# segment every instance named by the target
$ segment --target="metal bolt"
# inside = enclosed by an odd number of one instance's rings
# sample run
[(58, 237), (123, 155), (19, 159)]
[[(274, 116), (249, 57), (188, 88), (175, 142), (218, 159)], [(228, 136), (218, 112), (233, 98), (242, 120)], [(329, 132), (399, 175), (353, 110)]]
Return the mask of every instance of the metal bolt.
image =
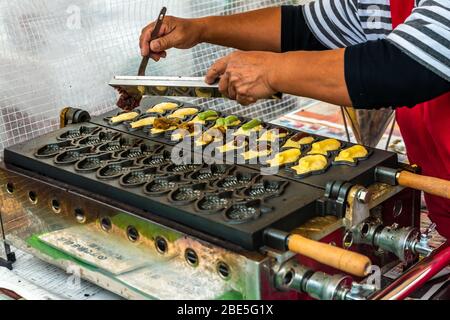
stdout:
[(366, 189), (361, 189), (357, 192), (356, 197), (356, 199), (360, 202), (366, 204), (370, 202), (371, 198), (372, 195), (370, 191)]
[(351, 294), (357, 295), (362, 291), (363, 287), (361, 284), (357, 283), (353, 283), (350, 291)]

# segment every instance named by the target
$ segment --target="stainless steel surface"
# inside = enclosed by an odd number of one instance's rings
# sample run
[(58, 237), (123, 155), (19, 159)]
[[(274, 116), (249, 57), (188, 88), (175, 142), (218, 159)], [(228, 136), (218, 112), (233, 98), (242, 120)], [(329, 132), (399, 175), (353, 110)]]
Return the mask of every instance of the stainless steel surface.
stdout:
[[(141, 101), (143, 96), (185, 97), (217, 98), (222, 96), (217, 85), (207, 85), (203, 78), (165, 77), (117, 77), (117, 76), (108, 83), (120, 92), (126, 92), (125, 97), (132, 97), (136, 101)], [(118, 105), (123, 108), (122, 103), (119, 102)]]
[(322, 272), (316, 272), (305, 266), (299, 264), (294, 258), (284, 263), (274, 266), (275, 276), (275, 287), (282, 291), (296, 291), (300, 293), (305, 293), (316, 299), (323, 300), (364, 300), (376, 291), (376, 287), (369, 284), (352, 282), (351, 277), (337, 274), (333, 275)]
[[(214, 98), (222, 98), (224, 97), (220, 91), (218, 83), (210, 85), (205, 83), (204, 77), (152, 77), (148, 77), (140, 76), (136, 77), (124, 76), (116, 76), (110, 81), (109, 85), (117, 89), (122, 89), (126, 91), (132, 96), (139, 95), (181, 97)], [(283, 95), (277, 94), (267, 99), (281, 99)]]
[(283, 291), (295, 290), (300, 293), (305, 293), (314, 298), (320, 300), (344, 300), (352, 282), (350, 277), (341, 275), (331, 275), (321, 272), (315, 272), (299, 264), (294, 259), (283, 264), (278, 268), (276, 270), (275, 283), (275, 287)]
[(156, 87), (160, 86), (165, 87), (188, 88), (205, 88), (218, 89), (218, 84), (210, 85), (205, 83), (204, 77), (189, 77), (175, 76), (177, 77), (169, 76), (116, 76), (108, 83), (112, 86), (135, 86)]
[(295, 290), (303, 293), (303, 283), (306, 277), (312, 275), (313, 271), (306, 267), (299, 264), (295, 259), (292, 259), (287, 262), (280, 264), (279, 267), (276, 267), (275, 283), (274, 284), (276, 288), (282, 291), (288, 291)]
[(349, 285), (352, 281), (350, 277), (337, 274), (335, 275), (329, 275), (325, 273), (321, 272), (316, 272), (308, 279), (304, 287), (306, 292), (312, 297), (316, 299), (323, 300), (344, 300), (348, 289), (347, 289)]
[(432, 237), (431, 234), (435, 231), (436, 227), (436, 223), (432, 223), (424, 232), (420, 234), (420, 237), (418, 241), (417, 240), (415, 244), (413, 244), (413, 251), (423, 256), (428, 256), (433, 252), (433, 248), (430, 247), (430, 241)]
[[(0, 172), (0, 207), (8, 243), (65, 269), (69, 267), (79, 268), (84, 278), (129, 299), (217, 299), (223, 296), (236, 299), (260, 299), (262, 294), (260, 286), (262, 271), (270, 261), (258, 253), (235, 252), (215, 245), (158, 223), (137, 217), (125, 210), (91, 198), (73, 189), (69, 191), (56, 183), (43, 182), (2, 168)], [(139, 232), (138, 241), (130, 242), (126, 225), (134, 225)], [(195, 251), (199, 260), (197, 265), (188, 263), (185, 252), (189, 249)], [(156, 238), (164, 238), (167, 242), (167, 250), (163, 253), (157, 250)], [(15, 187), (13, 193), (8, 193), (5, 186), (11, 182)], [(104, 218), (112, 222), (110, 229), (104, 228)], [(84, 219), (78, 219), (81, 211), (84, 215)], [(59, 205), (55, 211), (55, 200)], [(35, 192), (35, 196), (30, 197), (31, 192)]]
[(406, 227), (400, 228), (396, 226), (384, 227), (381, 221), (369, 220), (351, 229), (354, 244), (366, 244), (393, 253), (400, 259), (408, 263), (414, 262), (412, 261), (420, 255), (427, 256), (434, 250), (429, 246), (429, 241), (430, 239), (427, 232), (419, 236), (419, 232), (418, 229), (411, 227)]
[(371, 295), (377, 291), (377, 289), (375, 285), (363, 283), (358, 283), (354, 282), (351, 287), (350, 291), (348, 291), (345, 295), (345, 300), (365, 300)]
[(356, 186), (351, 189), (347, 198), (347, 208), (345, 217), (343, 221), (346, 228), (349, 230), (358, 225), (371, 216), (371, 210), (379, 206), (388, 199), (393, 197), (403, 191), (404, 187), (395, 187), (380, 183), (376, 183), (367, 188), (360, 186)]
[(371, 202), (372, 196), (371, 192), (365, 188), (361, 186), (356, 186), (351, 189), (347, 198), (347, 204), (348, 202), (346, 213), (344, 220), (345, 225), (347, 230), (349, 230), (353, 227), (360, 224), (365, 220), (370, 217)]
[[(7, 235), (7, 242), (61, 268), (78, 267), (84, 278), (129, 299), (209, 299), (226, 297), (236, 299), (293, 298), (292, 289), (319, 299), (363, 300), (371, 290), (370, 286), (352, 283), (352, 278), (323, 271), (319, 265), (309, 265), (307, 259), (297, 257), (290, 253), (263, 251), (265, 253), (235, 251), (212, 243), (152, 220), (136, 218), (131, 212), (107, 203), (100, 199), (94, 199), (78, 190), (54, 183), (46, 182), (3, 168), (0, 172), (0, 186), (1, 210)], [(296, 229), (320, 238), (327, 238), (343, 224), (341, 220), (322, 217)], [(163, 254), (156, 248), (157, 238), (162, 236), (167, 240), (167, 253)], [(131, 242), (126, 226), (134, 225), (140, 231), (137, 240)], [(38, 238), (40, 243), (57, 250), (57, 257), (29, 240)], [(198, 259), (195, 264), (187, 260), (187, 250), (194, 250)], [(109, 218), (113, 223), (109, 229), (104, 225), (103, 218)], [(116, 222), (116, 216), (125, 217), (125, 224)], [(8, 192), (8, 184), (14, 185), (13, 192)], [(99, 261), (92, 257), (110, 257)], [(88, 255), (83, 248), (91, 248)], [(59, 201), (55, 210), (54, 199)]]

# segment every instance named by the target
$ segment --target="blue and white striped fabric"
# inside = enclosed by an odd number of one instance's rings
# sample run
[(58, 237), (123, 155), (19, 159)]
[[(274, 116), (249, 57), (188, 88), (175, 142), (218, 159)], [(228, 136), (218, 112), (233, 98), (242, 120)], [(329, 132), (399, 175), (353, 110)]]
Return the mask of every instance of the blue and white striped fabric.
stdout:
[(390, 0), (316, 0), (304, 6), (304, 14), (309, 27), (319, 41), (331, 49), (342, 48), (372, 40), (386, 39), (417, 61), (450, 82), (450, 0), (416, 0), (416, 6), (412, 13), (406, 21), (393, 30), (390, 6)]

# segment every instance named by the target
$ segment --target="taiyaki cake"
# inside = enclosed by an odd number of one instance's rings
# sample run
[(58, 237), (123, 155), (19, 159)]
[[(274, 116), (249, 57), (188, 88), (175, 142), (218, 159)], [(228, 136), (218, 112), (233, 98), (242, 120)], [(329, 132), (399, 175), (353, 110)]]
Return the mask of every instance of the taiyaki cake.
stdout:
[(358, 159), (362, 159), (367, 157), (369, 154), (368, 150), (363, 146), (359, 145), (356, 145), (349, 148), (342, 150), (339, 154), (335, 159), (334, 161), (337, 162), (343, 162), (356, 164), (358, 160)]
[(132, 121), (139, 117), (141, 113), (137, 112), (125, 112), (127, 113), (122, 113), (116, 116), (110, 118), (109, 122), (114, 125), (117, 125), (123, 123), (123, 122)]
[(274, 142), (278, 139), (283, 139), (288, 136), (289, 131), (283, 128), (277, 128), (275, 129), (271, 129), (264, 132), (262, 134), (258, 140), (256, 141), (270, 142)]
[(181, 123), (182, 122), (178, 119), (158, 118), (154, 120), (153, 127), (151, 130), (151, 134), (153, 135), (157, 135), (168, 131), (172, 131), (177, 129)]
[(162, 103), (158, 104), (151, 108), (146, 111), (146, 113), (152, 113), (161, 114), (161, 115), (169, 111), (172, 111), (180, 107), (179, 106), (179, 105), (175, 103), (169, 102), (164, 102), (166, 103)]
[(292, 163), (296, 162), (300, 157), (301, 155), (301, 150), (294, 148), (295, 149), (290, 149), (277, 154), (274, 158), (267, 161), (268, 164), (272, 167), (279, 167)]
[(299, 164), (291, 168), (293, 170), (298, 174), (296, 175), (308, 175), (312, 173), (321, 171), (325, 170), (328, 166), (329, 162), (327, 157), (323, 155), (310, 155), (304, 157), (300, 159)]
[(199, 110), (196, 108), (181, 108), (172, 113), (172, 114), (168, 116), (169, 119), (173, 119), (174, 118), (183, 120), (184, 119), (191, 116), (195, 115), (199, 113)]
[(303, 147), (302, 146), (310, 144), (314, 142), (315, 138), (305, 133), (297, 133), (297, 134), (290, 138), (283, 146), (283, 148), (297, 148), (301, 149)]
[(307, 153), (310, 155), (319, 154), (327, 156), (329, 152), (340, 150), (341, 146), (341, 142), (335, 139), (326, 139), (312, 144), (312, 148), (310, 152)]
[(225, 129), (222, 127), (214, 128), (216, 127), (209, 129), (200, 136), (195, 142), (196, 146), (204, 146), (214, 142), (221, 141), (224, 139)]
[(229, 142), (222, 146), (218, 147), (217, 148), (218, 151), (222, 153), (226, 153), (231, 151), (238, 150), (245, 148), (248, 144), (248, 141), (242, 137), (236, 137), (235, 139)]
[(243, 153), (241, 155), (245, 160), (249, 160), (266, 157), (270, 156), (272, 152), (272, 149), (269, 143), (265, 145), (263, 144), (258, 144), (258, 145)]
[(194, 119), (190, 121), (192, 123), (205, 125), (208, 121), (215, 121), (219, 118), (219, 114), (217, 111), (211, 110), (209, 110), (198, 114)]
[(263, 130), (264, 128), (261, 121), (257, 119), (254, 119), (249, 122), (245, 124), (234, 133), (235, 136), (249, 136), (254, 132), (259, 132)]
[(153, 125), (156, 118), (157, 117), (147, 117), (130, 123), (130, 127), (133, 129), (137, 129), (145, 127), (152, 126)]

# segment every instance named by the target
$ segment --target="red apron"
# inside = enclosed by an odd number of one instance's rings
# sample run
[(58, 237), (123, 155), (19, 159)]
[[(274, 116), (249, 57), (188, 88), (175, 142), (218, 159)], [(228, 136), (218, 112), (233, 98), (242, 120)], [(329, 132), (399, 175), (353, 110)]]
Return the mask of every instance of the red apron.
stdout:
[[(397, 120), (401, 130), (407, 149), (410, 162), (420, 166), (424, 175), (450, 180), (450, 92), (445, 94), (431, 101), (420, 104), (413, 108), (401, 108), (397, 109)], [(445, 199), (425, 194), (426, 203), (430, 214), (430, 218), (437, 224), (437, 231), (442, 235), (450, 240), (450, 200)], [(404, 22), (411, 13), (414, 6), (414, 0), (391, 0), (391, 9), (393, 28)]]

